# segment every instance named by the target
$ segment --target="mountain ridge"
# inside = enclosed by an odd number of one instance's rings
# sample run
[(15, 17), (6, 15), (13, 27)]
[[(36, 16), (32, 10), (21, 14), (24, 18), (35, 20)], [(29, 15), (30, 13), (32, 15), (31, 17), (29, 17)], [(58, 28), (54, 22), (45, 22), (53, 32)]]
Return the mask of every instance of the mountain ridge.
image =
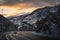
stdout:
[[(17, 17), (16, 16), (14, 20), (13, 19), (11, 19), (14, 24), (15, 22), (16, 21), (16, 23), (18, 27), (24, 27), (22, 25), (23, 25), (27, 27), (30, 25), (30, 26), (35, 26), (31, 28), (34, 29), (34, 27), (37, 27), (36, 23), (38, 20), (40, 21), (40, 20), (42, 20), (50, 15), (55, 15), (55, 14), (58, 15), (58, 12), (60, 12), (59, 10), (60, 10), (60, 5), (57, 5), (57, 6), (52, 6), (52, 7), (47, 6), (49, 7), (39, 8), (35, 10), (31, 14), (21, 15), (21, 16), (17, 16)], [(21, 18), (21, 19), (18, 18)], [(14, 21), (14, 20), (16, 20)], [(22, 20), (21, 20), (22, 19)], [(19, 26), (18, 26), (19, 25)]]

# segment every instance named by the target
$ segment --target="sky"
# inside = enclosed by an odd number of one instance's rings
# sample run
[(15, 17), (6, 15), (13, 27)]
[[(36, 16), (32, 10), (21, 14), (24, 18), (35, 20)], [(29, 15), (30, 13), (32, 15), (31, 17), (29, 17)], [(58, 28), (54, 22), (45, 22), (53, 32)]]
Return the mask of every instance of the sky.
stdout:
[(34, 11), (35, 9), (40, 8), (47, 6), (52, 6), (60, 4), (60, 0), (0, 0), (0, 14), (1, 14), (6, 17), (11, 16), (19, 15), (23, 15), (25, 13), (31, 12), (30, 13)]

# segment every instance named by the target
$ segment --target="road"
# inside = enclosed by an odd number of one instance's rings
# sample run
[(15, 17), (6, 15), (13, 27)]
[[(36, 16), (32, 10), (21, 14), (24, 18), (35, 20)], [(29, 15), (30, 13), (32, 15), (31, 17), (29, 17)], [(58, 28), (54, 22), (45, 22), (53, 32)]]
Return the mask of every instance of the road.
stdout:
[(52, 38), (44, 37), (32, 34), (33, 31), (17, 31), (13, 32), (6, 32), (4, 37), (6, 38), (3, 40), (58, 40), (54, 38)]

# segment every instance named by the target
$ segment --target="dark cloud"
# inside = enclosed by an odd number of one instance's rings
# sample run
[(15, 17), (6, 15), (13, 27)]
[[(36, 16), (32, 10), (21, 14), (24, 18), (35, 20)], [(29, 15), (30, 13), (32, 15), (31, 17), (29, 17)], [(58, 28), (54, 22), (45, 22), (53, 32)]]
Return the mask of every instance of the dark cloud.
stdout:
[(60, 0), (44, 0), (47, 2), (52, 5), (56, 5), (60, 4)]
[[(0, 5), (14, 5), (22, 3), (30, 4), (29, 3), (36, 5), (34, 6), (45, 6), (52, 5), (56, 5), (60, 3), (60, 0), (1, 0), (0, 3)], [(2, 1), (2, 2), (1, 3), (1, 1)]]
[(1, 3), (0, 4), (1, 5), (15, 5), (20, 2), (18, 1), (20, 0), (1, 0), (5, 2)]

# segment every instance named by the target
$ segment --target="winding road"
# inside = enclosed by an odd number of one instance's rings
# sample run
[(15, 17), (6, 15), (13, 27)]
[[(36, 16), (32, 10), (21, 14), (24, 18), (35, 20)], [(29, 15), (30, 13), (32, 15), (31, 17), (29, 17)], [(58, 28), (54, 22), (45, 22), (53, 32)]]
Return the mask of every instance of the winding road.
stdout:
[(5, 38), (7, 39), (4, 40), (53, 40), (51, 39), (58, 40), (54, 38), (43, 37), (38, 35), (34, 35), (32, 32), (34, 31), (14, 31), (10, 32), (6, 32), (5, 34)]

